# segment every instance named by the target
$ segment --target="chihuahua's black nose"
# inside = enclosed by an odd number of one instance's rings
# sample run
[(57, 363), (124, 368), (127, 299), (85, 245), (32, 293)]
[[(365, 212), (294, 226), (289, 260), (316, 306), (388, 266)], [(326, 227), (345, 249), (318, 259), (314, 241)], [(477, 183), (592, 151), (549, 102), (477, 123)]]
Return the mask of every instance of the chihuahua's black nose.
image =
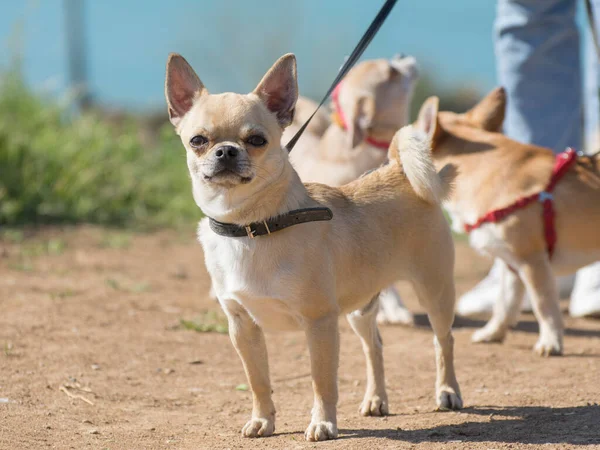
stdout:
[(238, 154), (238, 150), (236, 147), (229, 145), (225, 145), (220, 147), (215, 151), (215, 156), (220, 160), (232, 160), (236, 158)]

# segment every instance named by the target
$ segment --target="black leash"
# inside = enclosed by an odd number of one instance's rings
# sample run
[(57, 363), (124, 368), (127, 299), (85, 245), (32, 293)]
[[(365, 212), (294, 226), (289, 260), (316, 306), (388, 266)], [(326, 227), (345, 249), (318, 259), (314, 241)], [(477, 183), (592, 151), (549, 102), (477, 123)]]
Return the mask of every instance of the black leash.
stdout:
[(341, 80), (355, 64), (361, 56), (386, 19), (396, 3), (397, 0), (386, 0), (384, 4), (354, 49), (352, 53), (347, 59), (342, 67), (339, 71), (334, 81), (312, 115), (311, 115), (286, 146), (289, 153), (291, 151), (319, 109), (327, 100), (337, 85)]

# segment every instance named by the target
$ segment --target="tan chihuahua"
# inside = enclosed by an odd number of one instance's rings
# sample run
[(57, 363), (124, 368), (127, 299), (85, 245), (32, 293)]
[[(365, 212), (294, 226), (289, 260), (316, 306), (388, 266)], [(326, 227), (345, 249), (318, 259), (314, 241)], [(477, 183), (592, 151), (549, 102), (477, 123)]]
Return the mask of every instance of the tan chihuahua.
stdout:
[(409, 127), (399, 130), (390, 148), (389, 164), (340, 189), (318, 184), (303, 184), (289, 161), (287, 150), (281, 146), (282, 131), (292, 120), (297, 96), (296, 59), (289, 53), (278, 60), (251, 94), (226, 93), (211, 96), (184, 58), (173, 53), (167, 62), (166, 95), (170, 118), (185, 147), (195, 202), (208, 217), (199, 223), (198, 236), (204, 250), (206, 265), (219, 300), (228, 318), (230, 336), (244, 366), (253, 397), (252, 417), (242, 429), (243, 437), (271, 436), (275, 428), (275, 413), (263, 330), (304, 329), (309, 347), (315, 404), (305, 438), (313, 442), (337, 437), (336, 405), (338, 398), (337, 380), (339, 345), (338, 316), (344, 313), (362, 342), (367, 362), (367, 389), (359, 411), (364, 415), (382, 415), (388, 412), (381, 342), (375, 320), (378, 292), (399, 278), (412, 281), (423, 306), (428, 311), (435, 338), (437, 372), (436, 401), (440, 409), (460, 409), (462, 402), (454, 371), (452, 326), (455, 296), (453, 277), (454, 250), (451, 233), (438, 203), (448, 194), (454, 173), (450, 167), (437, 174), (430, 157), (430, 150), (426, 135)]
[[(389, 144), (396, 131), (409, 123), (409, 111), (415, 86), (418, 79), (418, 67), (414, 57), (397, 55), (390, 59), (367, 60), (354, 67), (341, 82), (333, 95), (332, 108), (333, 123), (323, 108), (317, 110), (318, 103), (299, 95), (296, 103), (293, 121), (283, 132), (281, 144), (286, 145), (314, 112), (317, 111), (291, 153), (290, 160), (303, 182), (317, 182), (337, 187), (354, 180), (367, 171), (375, 169), (386, 162)], [(404, 305), (396, 288), (393, 285), (381, 291), (379, 301), (378, 323), (414, 325), (414, 316)], [(216, 299), (216, 293), (211, 286), (210, 297)]]
[[(498, 342), (505, 338), (508, 328), (516, 322), (525, 288), (532, 303), (541, 334), (534, 350), (544, 356), (563, 353), (563, 326), (555, 275), (565, 275), (600, 259), (600, 157), (579, 157), (557, 182), (552, 192), (545, 192), (553, 171), (556, 157), (550, 149), (520, 143), (510, 139), (499, 132), (504, 119), (506, 96), (502, 87), (492, 92), (471, 110), (463, 114), (448, 112), (438, 112), (438, 99), (434, 97), (427, 100), (422, 107), (415, 126), (431, 136), (434, 160), (440, 168), (449, 162), (457, 167), (459, 175), (452, 195), (445, 205), (451, 215), (454, 229), (458, 232), (463, 232), (491, 211), (504, 208), (520, 199), (542, 193), (532, 204), (515, 210), (503, 219), (493, 223), (484, 223), (470, 233), (471, 246), (504, 262), (502, 290), (498, 297), (491, 320), (473, 335), (474, 342)], [(548, 240), (544, 232), (546, 224), (543, 214), (543, 203), (548, 200), (552, 203), (555, 214), (556, 245), (549, 253)], [(565, 153), (560, 158), (569, 156)]]

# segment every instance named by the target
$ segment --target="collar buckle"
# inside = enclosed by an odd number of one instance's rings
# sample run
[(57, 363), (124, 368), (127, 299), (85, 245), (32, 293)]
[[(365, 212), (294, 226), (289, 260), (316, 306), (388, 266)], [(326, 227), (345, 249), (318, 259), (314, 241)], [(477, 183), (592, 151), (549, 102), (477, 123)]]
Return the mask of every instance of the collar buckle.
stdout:
[(252, 239), (256, 238), (255, 237), (254, 235), (256, 232), (256, 230), (252, 230), (250, 226), (248, 225), (244, 227), (246, 231), (248, 237)]

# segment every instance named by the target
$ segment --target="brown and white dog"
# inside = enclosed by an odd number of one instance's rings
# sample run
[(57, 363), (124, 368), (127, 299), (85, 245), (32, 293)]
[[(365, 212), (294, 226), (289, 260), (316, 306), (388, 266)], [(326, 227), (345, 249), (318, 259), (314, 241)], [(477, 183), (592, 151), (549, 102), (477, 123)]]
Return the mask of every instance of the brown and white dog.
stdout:
[[(304, 182), (317, 182), (338, 187), (353, 181), (365, 173), (386, 163), (388, 147), (396, 131), (409, 123), (410, 107), (414, 90), (418, 79), (418, 67), (414, 57), (397, 55), (390, 59), (380, 59), (364, 61), (352, 69), (338, 86), (332, 97), (332, 121), (328, 124), (324, 113), (320, 110), (296, 145), (290, 157), (292, 164)], [(413, 315), (402, 303), (396, 288), (392, 285), (381, 292), (378, 322), (410, 325), (414, 323)], [(283, 144), (287, 143), (315, 109), (316, 103), (303, 98), (297, 106), (296, 116), (291, 126), (283, 134)]]
[[(169, 56), (165, 88), (170, 118), (185, 147), (195, 202), (209, 218), (200, 221), (198, 236), (204, 250), (206, 265), (219, 300), (228, 318), (230, 337), (242, 361), (253, 396), (253, 414), (241, 432), (246, 437), (269, 436), (275, 431), (275, 415), (263, 330), (304, 329), (309, 347), (315, 403), (305, 437), (313, 442), (337, 437), (337, 376), (339, 352), (338, 316), (344, 313), (362, 342), (367, 362), (368, 381), (360, 412), (364, 415), (380, 415), (388, 413), (381, 342), (375, 319), (378, 292), (398, 279), (411, 280), (433, 327), (437, 366), (436, 403), (441, 409), (460, 409), (462, 402), (454, 371), (452, 327), (455, 297), (453, 276), (454, 252), (452, 237), (439, 203), (449, 192), (453, 168), (435, 172), (426, 135), (410, 126), (398, 131), (390, 147), (388, 164), (339, 189), (320, 184), (303, 184), (289, 160), (287, 150), (281, 146), (282, 131), (291, 122), (297, 97), (296, 60), (291, 53), (280, 58), (263, 78), (254, 91), (246, 95), (231, 93), (211, 95), (186, 61), (179, 55)], [(328, 207), (333, 214), (332, 220), (297, 224), (273, 233), (267, 225), (290, 217), (291, 211)], [(215, 232), (215, 220), (222, 226), (248, 232), (239, 238)], [(256, 237), (251, 226), (259, 224), (267, 231)]]
[[(491, 211), (504, 208), (519, 200), (543, 191), (542, 197), (526, 207), (517, 209), (505, 218), (494, 223), (485, 223), (470, 232), (470, 243), (475, 249), (503, 261), (502, 293), (498, 297), (491, 320), (473, 335), (474, 342), (496, 342), (505, 339), (508, 328), (516, 322), (525, 288), (530, 298), (539, 326), (539, 338), (534, 350), (544, 356), (563, 353), (563, 325), (555, 276), (570, 273), (600, 259), (600, 157), (580, 157), (557, 183), (552, 193), (544, 192), (553, 172), (556, 156), (548, 149), (517, 142), (500, 133), (504, 117), (506, 98), (504, 90), (498, 87), (471, 110), (463, 114), (448, 112), (438, 112), (438, 99), (434, 97), (428, 99), (421, 108), (416, 126), (429, 135), (432, 141), (433, 157), (438, 168), (450, 163), (457, 167), (458, 175), (454, 191), (444, 206), (451, 215), (454, 229), (459, 232), (465, 232), (465, 226), (474, 224)], [(548, 251), (542, 202), (550, 199), (555, 212), (556, 245), (551, 258)]]

